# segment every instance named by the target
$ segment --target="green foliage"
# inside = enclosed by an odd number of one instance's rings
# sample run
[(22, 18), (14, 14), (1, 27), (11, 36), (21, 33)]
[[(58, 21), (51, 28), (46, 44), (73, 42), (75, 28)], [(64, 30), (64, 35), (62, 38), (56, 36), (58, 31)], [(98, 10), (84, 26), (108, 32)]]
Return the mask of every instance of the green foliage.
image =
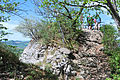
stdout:
[(7, 30), (6, 26), (5, 28), (1, 23), (0, 26), (0, 41), (5, 40), (6, 41), (8, 40), (3, 37), (8, 34), (10, 34), (5, 31), (6, 30)]
[[(17, 14), (15, 13), (19, 11), (18, 6), (18, 5), (21, 3), (16, 0), (0, 0), (0, 15), (1, 13), (0, 18), (0, 22), (3, 22), (11, 20), (10, 19), (10, 15), (13, 14)], [(23, 0), (26, 1), (28, 0)], [(7, 17), (6, 15), (7, 13)]]
[[(35, 79), (41, 80), (39, 79), (48, 80), (58, 80), (56, 75), (52, 74), (53, 73), (49, 70), (40, 70), (39, 66), (30, 65), (26, 66), (28, 67), (28, 71), (25, 76), (26, 76), (27, 80), (37, 80)], [(29, 68), (30, 68), (30, 69), (29, 70)]]
[(50, 80), (58, 80), (58, 76), (54, 76), (56, 75), (52, 74), (52, 70), (51, 72), (50, 68), (46, 67), (48, 68), (45, 69), (46, 73), (45, 77), (49, 79)]
[[(107, 54), (112, 54), (110, 53), (112, 51), (118, 47), (117, 45), (116, 37), (117, 37), (116, 31), (115, 31), (114, 26), (111, 26), (111, 25), (106, 25), (102, 27), (102, 29), (101, 29), (103, 33), (104, 33), (103, 42), (104, 43), (105, 53), (107, 53)], [(110, 52), (109, 51), (110, 51)]]
[[(52, 23), (44, 21), (43, 20), (41, 24), (43, 25), (38, 27), (40, 27), (38, 34), (40, 37), (41, 35), (40, 40), (41, 42), (42, 40), (43, 44), (49, 44), (49, 43), (53, 41), (51, 40), (56, 40), (60, 39), (61, 35), (59, 31), (59, 28), (57, 22), (52, 22)], [(47, 24), (46, 25), (46, 23), (47, 23)]]
[(76, 78), (76, 80), (80, 80), (80, 78)]
[(18, 31), (22, 33), (26, 36), (28, 36), (34, 39), (34, 40), (38, 40), (36, 41), (41, 40), (38, 42), (41, 42), (45, 44), (49, 44), (47, 43), (51, 42), (51, 40), (54, 40), (58, 38), (59, 38), (60, 35), (58, 31), (59, 30), (57, 26), (58, 26), (57, 22), (53, 22), (51, 23), (44, 20), (37, 21), (37, 20), (26, 19), (25, 21), (21, 22), (21, 24), (15, 29)]
[[(100, 8), (104, 6), (98, 6), (101, 5), (105, 5), (109, 7), (109, 6), (105, 4), (108, 4), (108, 1), (106, 0), (102, 1), (104, 0), (76, 0), (72, 1), (66, 0), (59, 1), (61, 0), (43, 0), (45, 1), (38, 0), (34, 0), (34, 2), (38, 8), (40, 12), (38, 13), (40, 14), (47, 17), (49, 20), (49, 17), (56, 20), (53, 21), (59, 22), (58, 23), (58, 27), (60, 23), (60, 27), (61, 26), (63, 32), (60, 33), (62, 33), (61, 35), (62, 39), (64, 38), (65, 43), (71, 48), (75, 47), (72, 45), (79, 43), (76, 41), (78, 38), (78, 36), (80, 36), (81, 31), (76, 29), (79, 27), (81, 27), (82, 23), (84, 23), (84, 19), (89, 15), (90, 15), (90, 12), (93, 11), (92, 15), (93, 17), (97, 14), (104, 13), (105, 11)], [(113, 12), (104, 7), (106, 9), (109, 11), (111, 11), (107, 13)], [(112, 3), (114, 4), (118, 4), (118, 2), (116, 3)], [(47, 40), (47, 34), (45, 34)], [(82, 18), (81, 20), (81, 16), (83, 16)], [(98, 4), (100, 5), (97, 5)], [(37, 6), (38, 5), (40, 6)]]
[(75, 48), (74, 44), (75, 45), (78, 45), (78, 40), (77, 40), (82, 32), (80, 28), (81, 27), (79, 22), (80, 21), (76, 22), (75, 27), (72, 27), (72, 21), (65, 17), (61, 15), (58, 16), (60, 17), (55, 20), (59, 23), (57, 23), (58, 25), (59, 32), (61, 33), (61, 40), (65, 40), (64, 41), (65, 46), (71, 49)]
[[(114, 16), (113, 20), (114, 19), (116, 21), (117, 25), (120, 25), (119, 23), (120, 23), (119, 17), (120, 18), (119, 14), (120, 10), (119, 5), (120, 7), (120, 0), (113, 0), (115, 1), (107, 0), (73, 0), (75, 1), (71, 0), (44, 0), (45, 1), (39, 0), (33, 0), (35, 5), (36, 7), (37, 5), (39, 15), (41, 15), (47, 18), (48, 19), (53, 18), (57, 18), (59, 14), (60, 15), (61, 15), (65, 17), (66, 18), (68, 18), (68, 20), (71, 20), (72, 27), (76, 27), (77, 22), (81, 23), (82, 24), (84, 22), (86, 22), (85, 19), (88, 15), (96, 16), (94, 15), (98, 14), (104, 14), (111, 15), (112, 17)], [(83, 16), (83, 20), (80, 19), (80, 15), (81, 17), (83, 13), (84, 18)], [(105, 8), (106, 10), (106, 11), (104, 10)]]
[[(115, 30), (113, 26), (109, 25), (104, 25), (106, 26), (103, 26), (101, 30), (104, 34), (103, 40), (104, 46), (104, 53), (106, 53), (109, 57), (109, 61), (111, 69), (111, 75), (114, 80), (119, 80), (120, 78), (120, 74), (119, 76), (120, 72), (120, 47), (118, 47), (118, 43), (119, 44), (117, 40), (116, 39), (117, 35)], [(105, 80), (112, 80), (108, 78), (108, 79)]]
[(113, 80), (110, 78), (106, 78), (106, 80)]
[(0, 22), (10, 21), (8, 20), (10, 20), (9, 16), (10, 18), (10, 15), (6, 17), (6, 15), (4, 14), (10, 13), (8, 14), (13, 13), (17, 11), (17, 7), (19, 3), (20, 2), (17, 2), (14, 0), (13, 1), (9, 0), (0, 0), (0, 9), (1, 7), (0, 12), (2, 15), (1, 17), (0, 15)]
[[(102, 7), (108, 10), (109, 11), (112, 9), (108, 9), (102, 5), (105, 5), (109, 7), (107, 4), (109, 4), (107, 0), (102, 1), (104, 0), (73, 0), (75, 1), (64, 0), (60, 1), (62, 0), (43, 0), (45, 1), (38, 0), (34, 0), (35, 4), (38, 4), (38, 6), (36, 5), (38, 8), (38, 9), (42, 8), (43, 10), (44, 8), (43, 13), (45, 13), (43, 16), (46, 14), (47, 15), (48, 13), (50, 17), (51, 16), (53, 15), (50, 15), (54, 13), (56, 14), (58, 13), (65, 16), (66, 17), (70, 18), (68, 19), (76, 20), (74, 19), (78, 16), (80, 17), (80, 15), (82, 14), (78, 15), (79, 13), (81, 8), (84, 8), (84, 11), (81, 13), (85, 14), (90, 14), (89, 10), (90, 11), (93, 11), (99, 13), (99, 14), (101, 13), (105, 13), (105, 11), (100, 8)], [(116, 8), (117, 6), (118, 10), (120, 5), (119, 0), (116, 0), (116, 2), (111, 2), (110, 0), (110, 3), (114, 5), (116, 4)], [(45, 11), (47, 11), (47, 14), (46, 13)], [(101, 5), (96, 5), (99, 4)]]
[[(8, 48), (8, 46), (1, 43), (0, 44), (0, 60), (1, 66), (3, 64), (7, 66), (3, 69), (10, 71), (8, 70), (10, 70), (16, 66), (15, 64), (18, 63), (20, 63), (19, 59), (14, 52), (13, 54), (12, 51), (10, 48), (9, 46)], [(10, 50), (9, 51), (9, 49), (10, 49)]]
[(35, 79), (31, 76), (27, 76), (26, 80), (32, 80)]
[(116, 80), (120, 80), (120, 74), (113, 74), (113, 79)]
[(1, 49), (4, 49), (9, 51), (15, 55), (15, 56), (19, 57), (20, 55), (21, 52), (22, 54), (23, 49), (16, 48), (16, 46), (8, 45), (7, 45), (4, 43), (0, 42), (0, 45)]
[[(40, 79), (47, 80), (58, 80), (56, 75), (53, 75), (52, 72), (46, 70), (42, 70), (38, 67), (40, 66), (31, 65), (29, 64), (25, 64), (18, 62), (20, 63), (14, 63), (14, 64), (9, 61), (8, 64), (1, 65), (1, 64), (0, 62), (1, 67), (0, 70), (0, 74), (2, 74), (6, 73), (6, 76), (0, 78), (0, 79), (4, 80), (14, 78), (16, 80), (23, 80), (21, 79), (28, 80), (42, 80)], [(15, 58), (13, 55), (12, 57), (15, 59)]]
[(73, 26), (72, 28), (70, 23), (72, 23), (70, 19), (69, 21), (68, 18), (63, 17), (65, 16), (59, 15), (59, 18), (54, 21), (48, 21), (42, 20), (38, 21), (29, 19), (24, 20), (26, 21), (21, 22), (19, 26), (15, 29), (18, 31), (22, 33), (26, 36), (28, 36), (37, 41), (43, 44), (55, 43), (53, 42), (60, 44), (66, 44), (65, 46), (71, 49), (73, 49), (75, 44), (77, 45), (78, 44), (78, 40), (77, 40), (82, 32), (81, 31), (80, 29), (77, 29), (81, 26), (75, 25), (79, 27), (75, 27), (73, 30)]
[[(34, 65), (30, 65), (24, 64), (19, 61), (19, 59), (11, 48), (11, 47), (8, 46), (2, 43), (0, 43), (0, 66), (1, 64), (0, 70), (0, 74), (5, 74), (6, 72), (6, 76), (5, 77), (1, 77), (0, 79), (4, 80), (14, 78), (16, 80), (23, 80), (21, 79), (29, 80), (41, 80), (39, 79), (48, 80), (57, 80), (57, 76), (52, 74), (52, 73), (48, 68), (45, 70), (40, 70), (40, 69), (39, 67)], [(22, 75), (23, 77), (21, 78), (20, 76)]]
[[(10, 14), (12, 13), (16, 13), (17, 9), (17, 5), (21, 3), (14, 0), (0, 0), (0, 15), (1, 13), (0, 18), (0, 22), (3, 22), (11, 20), (10, 19)], [(5, 40), (5, 41), (8, 39), (3, 39), (4, 36), (8, 34), (10, 34), (4, 31), (8, 29), (1, 24), (0, 25), (0, 41)], [(7, 16), (6, 17), (6, 15), (7, 15)]]
[(30, 19), (25, 19), (25, 20), (20, 22), (19, 26), (17, 27), (16, 28), (17, 31), (22, 33), (26, 36), (36, 39), (40, 36), (36, 35), (38, 31), (36, 31), (40, 28), (39, 27), (35, 25), (39, 23), (38, 22), (34, 20)]

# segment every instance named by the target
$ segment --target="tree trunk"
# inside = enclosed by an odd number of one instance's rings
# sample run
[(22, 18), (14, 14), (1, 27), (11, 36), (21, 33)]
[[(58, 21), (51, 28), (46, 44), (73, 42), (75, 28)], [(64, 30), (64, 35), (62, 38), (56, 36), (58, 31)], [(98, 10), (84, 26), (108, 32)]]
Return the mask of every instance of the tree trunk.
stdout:
[[(75, 32), (76, 30), (76, 24), (75, 26), (76, 22), (81, 15), (84, 8), (82, 6), (80, 10), (80, 11), (77, 15), (72, 24), (72, 27)], [(84, 6), (86, 3), (83, 3)]]
[(116, 0), (112, 0), (113, 4), (112, 4), (115, 10), (117, 11), (117, 9)]
[(107, 0), (107, 5), (109, 8), (111, 12), (111, 14), (114, 20), (115, 20), (115, 24), (116, 23), (118, 28), (120, 28), (120, 17), (116, 10), (115, 9), (110, 1), (111, 0)]
[[(118, 28), (120, 28), (120, 20), (118, 20), (113, 14), (112, 16)], [(119, 17), (119, 19), (120, 19), (120, 18)]]

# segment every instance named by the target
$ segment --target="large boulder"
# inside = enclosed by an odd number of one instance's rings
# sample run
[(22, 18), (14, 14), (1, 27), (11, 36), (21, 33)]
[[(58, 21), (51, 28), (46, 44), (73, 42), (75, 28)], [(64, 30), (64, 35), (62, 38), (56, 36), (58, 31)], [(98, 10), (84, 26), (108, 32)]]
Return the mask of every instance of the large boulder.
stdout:
[(109, 77), (110, 71), (109, 65), (108, 62), (108, 57), (103, 52), (104, 46), (103, 48), (102, 39), (103, 35), (102, 32), (95, 30), (93, 30), (83, 29), (83, 33), (79, 38), (79, 48), (77, 52), (69, 50), (70, 49), (61, 46), (57, 46), (57, 44), (51, 45), (45, 46), (47, 45), (42, 45), (39, 43), (32, 40), (31, 41), (28, 45), (23, 52), (23, 53), (20, 58), (21, 61), (27, 63), (31, 63), (35, 64), (40, 63), (44, 64), (40, 66), (44, 68), (42, 69), (45, 69), (45, 64), (50, 64), (51, 66), (51, 70), (52, 70), (54, 74), (58, 75), (59, 77), (63, 79), (63, 78), (67, 80), (68, 79), (78, 78), (82, 80), (105, 80), (106, 77)]

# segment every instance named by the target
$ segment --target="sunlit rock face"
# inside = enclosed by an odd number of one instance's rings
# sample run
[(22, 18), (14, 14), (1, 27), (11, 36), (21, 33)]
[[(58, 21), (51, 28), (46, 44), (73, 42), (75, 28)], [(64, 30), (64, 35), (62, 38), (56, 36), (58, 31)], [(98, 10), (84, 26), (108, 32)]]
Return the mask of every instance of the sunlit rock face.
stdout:
[(41, 70), (42, 69), (45, 69), (45, 65), (46, 67), (49, 64), (50, 69), (53, 73), (54, 74), (58, 75), (59, 79), (61, 79), (68, 80), (68, 79), (72, 80), (76, 80), (77, 78), (80, 80), (105, 80), (107, 76), (108, 77), (109, 77), (110, 71), (109, 65), (107, 61), (108, 61), (108, 57), (103, 53), (104, 46), (103, 48), (102, 39), (103, 35), (100, 31), (94, 30), (83, 29), (83, 34), (81, 34), (78, 40), (80, 45), (78, 50), (77, 52), (64, 47), (60, 46), (56, 44), (53, 45), (49, 44), (48, 46), (44, 45), (42, 45), (39, 43), (32, 40), (31, 41), (28, 45), (23, 52), (23, 53), (20, 58), (21, 61), (25, 63), (30, 63), (38, 65), (40, 65)]

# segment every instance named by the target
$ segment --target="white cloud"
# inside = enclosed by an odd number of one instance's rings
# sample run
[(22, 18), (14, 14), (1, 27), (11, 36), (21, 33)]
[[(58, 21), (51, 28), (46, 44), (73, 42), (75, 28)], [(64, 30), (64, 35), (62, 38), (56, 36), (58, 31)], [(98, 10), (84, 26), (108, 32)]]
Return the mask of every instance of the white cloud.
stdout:
[(29, 38), (24, 36), (20, 33), (19, 32), (10, 30), (11, 31), (7, 31), (13, 34), (9, 34), (4, 37), (7, 38), (9, 40), (14, 40), (27, 41), (31, 39)]
[(14, 40), (27, 41), (31, 39), (22, 35), (24, 34), (22, 34), (14, 30), (16, 26), (19, 26), (17, 24), (13, 24), (8, 22), (0, 22), (0, 24), (4, 24), (2, 25), (8, 28), (7, 32), (11, 33), (13, 34), (9, 34), (4, 37), (5, 38), (7, 38), (9, 40)]
[(0, 24), (4, 24), (2, 25), (6, 27), (10, 30), (16, 29), (14, 28), (19, 25), (15, 24), (14, 24), (7, 22), (0, 22)]

